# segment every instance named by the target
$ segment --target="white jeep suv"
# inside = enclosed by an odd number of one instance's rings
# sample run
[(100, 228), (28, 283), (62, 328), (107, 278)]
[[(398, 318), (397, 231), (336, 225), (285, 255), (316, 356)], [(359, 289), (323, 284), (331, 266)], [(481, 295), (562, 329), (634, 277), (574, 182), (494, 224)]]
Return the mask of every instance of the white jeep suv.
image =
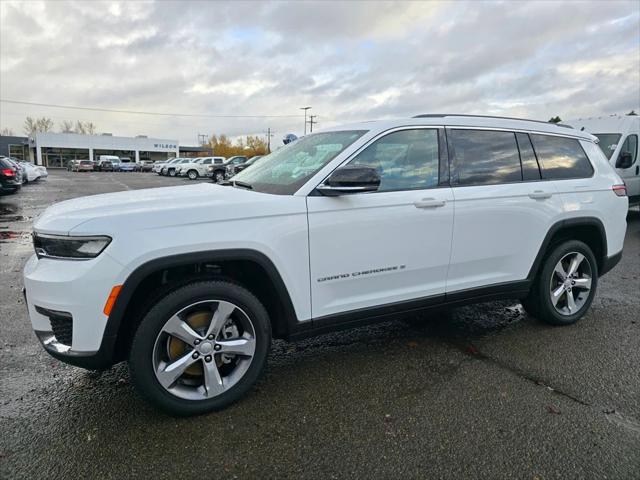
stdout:
[(192, 415), (223, 408), (246, 393), (263, 371), (272, 338), (297, 339), (333, 330), (401, 316), (425, 309), (504, 298), (520, 299), (527, 312), (552, 325), (569, 325), (584, 315), (594, 298), (599, 277), (614, 267), (622, 255), (628, 201), (623, 184), (589, 133), (543, 122), (462, 115), (426, 115), (410, 119), (356, 124), (306, 136), (276, 151), (221, 185), (210, 183), (105, 194), (65, 201), (48, 208), (34, 224), (35, 252), (24, 268), (24, 285), (32, 325), (45, 350), (58, 359), (88, 369), (102, 369), (127, 359), (136, 389), (153, 404), (176, 415)]

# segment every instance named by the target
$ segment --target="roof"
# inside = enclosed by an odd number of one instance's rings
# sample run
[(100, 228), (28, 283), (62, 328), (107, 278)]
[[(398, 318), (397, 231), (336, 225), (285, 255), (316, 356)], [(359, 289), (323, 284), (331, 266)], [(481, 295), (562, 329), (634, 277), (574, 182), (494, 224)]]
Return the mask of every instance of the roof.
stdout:
[(559, 125), (542, 121), (503, 117), (482, 116), (478, 115), (446, 114), (426, 114), (411, 118), (364, 122), (325, 129), (325, 131), (346, 130), (374, 130), (379, 132), (393, 128), (405, 126), (435, 126), (497, 128), (501, 129), (518, 130), (543, 133), (549, 133), (580, 138), (591, 141), (597, 140), (591, 134), (585, 131), (576, 130), (567, 125)]
[(617, 133), (621, 134), (634, 133), (639, 133), (640, 125), (640, 116), (629, 116), (612, 115), (610, 116), (603, 116), (583, 118), (575, 120), (570, 120), (566, 122), (578, 130), (584, 130), (591, 133), (605, 134), (606, 133)]

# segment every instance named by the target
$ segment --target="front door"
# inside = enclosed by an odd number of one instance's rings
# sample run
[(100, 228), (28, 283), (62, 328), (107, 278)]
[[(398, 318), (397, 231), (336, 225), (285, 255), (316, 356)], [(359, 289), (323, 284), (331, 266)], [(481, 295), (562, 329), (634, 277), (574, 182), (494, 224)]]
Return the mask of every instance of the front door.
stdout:
[(383, 134), (355, 155), (348, 163), (376, 167), (382, 180), (378, 191), (331, 197), (310, 195), (307, 199), (308, 207), (312, 308), (313, 319), (379, 306), (395, 304), (444, 294), (450, 251), (453, 222), (453, 197), (447, 179), (440, 174), (439, 129), (411, 127)]

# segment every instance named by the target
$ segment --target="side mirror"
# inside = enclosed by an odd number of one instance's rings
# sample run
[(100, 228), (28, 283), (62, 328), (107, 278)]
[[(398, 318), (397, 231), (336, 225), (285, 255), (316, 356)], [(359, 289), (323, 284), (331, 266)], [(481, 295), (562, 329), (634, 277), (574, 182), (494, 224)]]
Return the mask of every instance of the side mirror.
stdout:
[(381, 180), (377, 170), (373, 167), (358, 165), (340, 167), (332, 173), (324, 182), (315, 189), (325, 196), (337, 196), (347, 194), (376, 191), (379, 187)]
[(618, 168), (625, 169), (631, 167), (633, 163), (633, 159), (631, 153), (632, 152), (620, 152), (620, 153), (617, 159), (615, 167)]

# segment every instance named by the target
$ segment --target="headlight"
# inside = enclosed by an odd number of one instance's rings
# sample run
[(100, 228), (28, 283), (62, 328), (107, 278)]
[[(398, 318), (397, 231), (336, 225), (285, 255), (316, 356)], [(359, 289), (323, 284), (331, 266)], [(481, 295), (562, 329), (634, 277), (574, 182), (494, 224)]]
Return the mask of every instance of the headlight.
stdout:
[(207, 168), (208, 171), (212, 171), (214, 170), (214, 166), (213, 165), (209, 165)]
[(38, 258), (47, 258), (64, 259), (83, 260), (97, 257), (111, 242), (111, 238), (106, 236), (94, 236), (80, 237), (39, 234), (34, 232), (33, 237), (35, 251)]

